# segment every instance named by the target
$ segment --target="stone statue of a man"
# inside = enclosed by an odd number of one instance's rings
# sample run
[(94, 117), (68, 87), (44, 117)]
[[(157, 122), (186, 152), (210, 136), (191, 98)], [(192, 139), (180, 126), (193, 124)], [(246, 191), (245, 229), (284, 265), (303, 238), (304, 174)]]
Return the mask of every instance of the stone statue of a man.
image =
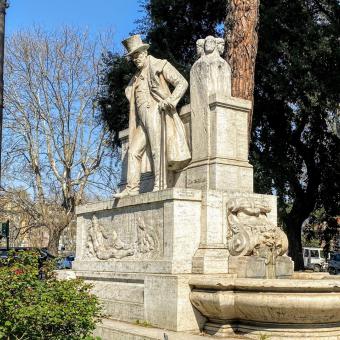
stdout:
[[(184, 127), (176, 111), (177, 104), (187, 90), (188, 84), (185, 79), (168, 61), (154, 58), (147, 53), (149, 45), (142, 42), (140, 35), (133, 35), (122, 42), (128, 52), (126, 56), (130, 57), (137, 67), (137, 71), (125, 91), (130, 104), (129, 123), (129, 142), (128, 155), (127, 186), (122, 192), (113, 196), (117, 198), (139, 194), (140, 176), (143, 171), (142, 166), (142, 158), (148, 156), (154, 173), (154, 191), (160, 190), (167, 187), (167, 170), (178, 170), (188, 164), (191, 157), (186, 138)], [(169, 89), (169, 83), (174, 88), (172, 93)]]

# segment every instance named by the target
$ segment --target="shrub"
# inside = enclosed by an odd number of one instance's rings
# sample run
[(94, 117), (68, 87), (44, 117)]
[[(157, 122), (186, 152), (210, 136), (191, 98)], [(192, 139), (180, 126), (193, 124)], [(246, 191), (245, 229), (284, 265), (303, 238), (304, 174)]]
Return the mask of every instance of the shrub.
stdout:
[(46, 339), (65, 340), (71, 340), (88, 339), (100, 317), (100, 309), (97, 297), (90, 293), (91, 286), (78, 279), (72, 280), (57, 280), (53, 272), (52, 262), (48, 261), (39, 269), (39, 255), (34, 252), (23, 252), (19, 255), (10, 254), (7, 260), (2, 260), (0, 271), (0, 339), (42, 340)]

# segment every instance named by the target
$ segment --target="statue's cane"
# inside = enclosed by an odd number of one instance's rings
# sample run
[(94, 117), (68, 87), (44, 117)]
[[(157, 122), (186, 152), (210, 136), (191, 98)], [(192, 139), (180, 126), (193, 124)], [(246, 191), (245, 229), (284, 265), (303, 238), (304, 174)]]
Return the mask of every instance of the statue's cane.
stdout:
[(161, 139), (160, 144), (161, 142), (160, 149), (160, 164), (159, 189), (161, 190), (166, 188), (167, 186), (166, 169), (167, 171), (166, 160), (166, 119), (165, 114), (166, 116), (166, 111), (165, 109), (161, 109)]

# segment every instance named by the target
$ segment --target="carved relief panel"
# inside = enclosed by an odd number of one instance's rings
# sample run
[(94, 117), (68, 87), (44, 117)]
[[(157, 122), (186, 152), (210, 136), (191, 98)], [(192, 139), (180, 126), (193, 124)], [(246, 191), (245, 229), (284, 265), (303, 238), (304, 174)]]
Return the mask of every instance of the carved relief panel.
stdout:
[(127, 207), (123, 208), (116, 214), (102, 212), (89, 214), (85, 224), (86, 232), (86, 241), (85, 245), (86, 249), (84, 253), (83, 259), (90, 260), (116, 260), (120, 259), (129, 260), (139, 260), (156, 259), (162, 257), (163, 253), (163, 208), (160, 206), (153, 209), (149, 209), (134, 211), (134, 207)]

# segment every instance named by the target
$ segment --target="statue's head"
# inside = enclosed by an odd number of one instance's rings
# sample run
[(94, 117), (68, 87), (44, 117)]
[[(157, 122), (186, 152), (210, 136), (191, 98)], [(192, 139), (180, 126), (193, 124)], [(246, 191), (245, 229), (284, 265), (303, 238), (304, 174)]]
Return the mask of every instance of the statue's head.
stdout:
[(216, 47), (216, 39), (212, 36), (207, 36), (205, 39), (204, 49), (206, 54), (210, 54), (213, 53)]
[(200, 58), (204, 53), (204, 44), (205, 40), (203, 39), (198, 39), (196, 43), (196, 48), (197, 54)]
[(126, 56), (131, 58), (131, 59), (134, 63), (139, 69), (143, 68), (147, 55), (147, 50), (149, 47), (149, 45), (144, 43), (141, 39), (140, 35), (134, 35), (122, 41), (122, 43), (126, 49), (128, 51), (127, 52)]
[(138, 69), (142, 69), (144, 67), (145, 63), (148, 53), (145, 49), (144, 51), (139, 51), (132, 54), (130, 56), (131, 59)]
[(216, 38), (217, 49), (220, 55), (222, 55), (224, 51), (225, 46), (225, 42), (223, 38)]
[(92, 223), (96, 225), (98, 223), (98, 219), (96, 215), (97, 214), (93, 214), (92, 219)]

